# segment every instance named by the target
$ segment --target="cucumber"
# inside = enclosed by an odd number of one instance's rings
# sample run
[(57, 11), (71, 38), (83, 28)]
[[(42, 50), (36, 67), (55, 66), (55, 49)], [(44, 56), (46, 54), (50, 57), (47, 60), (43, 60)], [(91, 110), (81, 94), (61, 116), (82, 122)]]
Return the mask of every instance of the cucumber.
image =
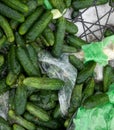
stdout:
[(5, 60), (3, 55), (0, 55), (0, 67), (3, 66), (3, 65), (5, 61), (3, 60)]
[(103, 105), (109, 102), (109, 98), (107, 94), (103, 93), (104, 94), (96, 94), (87, 98), (87, 100), (86, 98), (83, 104), (82, 104), (84, 108), (89, 109), (102, 105)]
[(40, 20), (37, 21), (29, 31), (26, 36), (26, 38), (27, 42), (31, 42), (35, 40), (45, 29), (52, 19), (53, 16), (51, 12), (49, 11), (45, 12), (43, 15), (40, 19)]
[(28, 12), (28, 6), (20, 1), (21, 0), (2, 0), (6, 5), (14, 9), (23, 13), (26, 12)]
[(36, 126), (32, 123), (26, 120), (22, 117), (21, 116), (17, 116), (13, 110), (9, 110), (8, 113), (9, 118), (13, 120), (14, 122), (27, 129), (28, 130), (36, 130)]
[(19, 28), (19, 33), (22, 35), (26, 34), (27, 32), (30, 28), (30, 26), (31, 28), (34, 23), (39, 17), (43, 12), (44, 9), (41, 7), (38, 8), (29, 16), (27, 18), (24, 23), (23, 22)]
[(71, 34), (76, 34), (78, 32), (78, 28), (77, 25), (74, 24), (74, 23), (67, 20), (66, 21), (66, 32), (67, 32)]
[(38, 6), (42, 6), (44, 4), (44, 0), (36, 0), (38, 5)]
[(40, 50), (41, 52), (41, 47), (35, 42), (31, 42), (33, 43), (30, 43), (34, 49), (37, 54), (39, 53)]
[(16, 30), (19, 24), (19, 22), (13, 19), (10, 20), (10, 25), (13, 30)]
[(54, 108), (53, 116), (56, 120), (58, 117), (58, 119), (62, 116), (60, 108), (60, 105), (57, 105), (55, 109)]
[(0, 37), (0, 48), (2, 48), (4, 46), (7, 39), (5, 35), (3, 35), (1, 39)]
[(21, 35), (20, 36), (18, 32), (15, 32), (15, 39), (17, 46), (20, 46), (25, 47), (25, 43), (24, 39)]
[(13, 130), (26, 130), (24, 128), (19, 125), (15, 124), (13, 124)]
[(77, 51), (77, 49), (71, 46), (65, 45), (63, 45), (62, 52), (65, 53), (76, 53)]
[(26, 108), (27, 111), (36, 117), (40, 120), (45, 121), (49, 121), (50, 117), (49, 117), (48, 113), (39, 107), (31, 103), (27, 103)]
[(49, 44), (51, 46), (55, 45), (54, 44), (55, 39), (53, 31), (48, 27), (44, 30), (43, 35)]
[[(23, 14), (20, 13), (15, 10), (14, 10), (11, 8), (0, 2), (0, 14), (2, 14), (2, 15), (7, 17), (11, 19), (13, 19), (19, 22), (24, 22), (25, 19)], [(0, 17), (0, 19), (1, 19), (1, 18)]]
[(0, 30), (0, 38), (4, 37), (3, 36), (3, 32), (1, 28)]
[[(77, 10), (90, 7), (93, 5), (94, 7), (94, 1), (92, 0), (80, 0), (82, 1), (78, 0), (80, 1), (75, 1), (72, 3), (72, 7), (76, 10)], [(109, 1), (107, 0), (99, 0), (95, 2), (95, 5), (100, 5), (105, 4)]]
[(10, 48), (8, 55), (8, 64), (9, 62), (8, 66), (9, 64), (9, 70), (13, 72), (14, 74), (18, 75), (21, 71), (21, 67), (17, 59), (16, 54), (16, 46), (14, 45), (13, 44)]
[(30, 59), (32, 63), (38, 72), (40, 76), (41, 74), (41, 73), (38, 60), (37, 54), (34, 48), (29, 44), (27, 45), (26, 46), (28, 53)]
[(57, 9), (62, 13), (63, 12), (65, 8), (65, 4), (63, 0), (50, 0), (50, 2), (53, 7), (53, 8)]
[(47, 90), (57, 90), (61, 89), (64, 85), (64, 82), (63, 81), (59, 79), (56, 79), (52, 78), (54, 79), (48, 78), (41, 78), (31, 77), (27, 77), (29, 78), (25, 78), (23, 81), (23, 83), (25, 86), (29, 86), (37, 89), (44, 90), (42, 89)]
[(67, 8), (71, 6), (71, 4), (72, 0), (64, 0), (65, 3)]
[(7, 37), (9, 42), (13, 42), (14, 41), (14, 37), (13, 32), (7, 20), (8, 19), (5, 19), (1, 14), (0, 16), (0, 25), (1, 27), (4, 31)]
[(39, 126), (46, 127), (52, 129), (58, 129), (60, 127), (60, 123), (57, 121), (53, 119), (54, 120), (45, 121), (47, 122), (41, 121), (39, 119), (32, 115), (26, 112), (25, 111), (24, 118), (29, 121), (34, 123), (35, 124)]
[(87, 82), (86, 88), (84, 90), (82, 96), (83, 94), (83, 100), (84, 100), (88, 97), (93, 95), (94, 92), (95, 82), (93, 78), (91, 79)]
[(44, 37), (43, 35), (40, 35), (40, 37), (38, 37), (40, 42), (44, 45), (44, 46), (49, 47), (50, 45)]
[(40, 76), (39, 72), (37, 70), (33, 65), (33, 64), (30, 59), (27, 52), (26, 48), (24, 48), (20, 46), (17, 48), (17, 55), (18, 59), (20, 62), (20, 63), (24, 69), (26, 73), (30, 76)]
[(88, 78), (92, 76), (96, 65), (96, 63), (91, 61), (92, 62), (88, 62), (85, 66), (79, 73), (77, 77), (77, 82), (78, 84), (82, 83), (88, 79)]
[(87, 44), (87, 42), (74, 35), (68, 35), (67, 38), (67, 43), (71, 46), (75, 47), (77, 49), (81, 49), (81, 46)]
[(9, 90), (10, 89), (7, 85), (5, 81), (5, 79), (1, 79), (0, 82), (0, 95)]
[(0, 130), (12, 130), (9, 124), (8, 123), (4, 118), (0, 117)]
[(15, 97), (15, 89), (11, 89), (9, 92), (8, 104), (8, 108), (14, 110), (15, 108), (15, 101), (14, 103)]
[(82, 61), (75, 56), (73, 55), (69, 55), (69, 60), (72, 65), (80, 71), (81, 70), (84, 68), (84, 65)]
[(55, 36), (55, 43), (52, 49), (52, 52), (53, 56), (58, 57), (56, 58), (60, 57), (60, 56), (62, 52), (62, 50), (64, 39), (66, 26), (66, 22), (64, 17), (62, 17), (58, 19), (57, 28), (57, 30)]

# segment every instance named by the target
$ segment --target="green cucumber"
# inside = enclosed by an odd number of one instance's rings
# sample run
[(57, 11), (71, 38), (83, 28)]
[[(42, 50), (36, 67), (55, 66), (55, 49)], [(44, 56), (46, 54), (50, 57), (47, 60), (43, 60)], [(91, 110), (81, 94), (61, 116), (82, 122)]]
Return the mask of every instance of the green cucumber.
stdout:
[(28, 6), (20, 1), (21, 0), (2, 0), (6, 5), (14, 9), (23, 13), (26, 12), (28, 12)]
[(84, 108), (89, 109), (102, 105), (103, 105), (109, 102), (109, 98), (107, 94), (103, 93), (104, 94), (96, 94), (87, 98), (87, 100), (86, 98), (83, 104), (82, 104)]
[(0, 117), (0, 130), (12, 130), (9, 124), (8, 123), (4, 118)]
[(36, 130), (36, 126), (32, 123), (24, 119), (23, 117), (16, 115), (14, 111), (13, 110), (9, 110), (8, 115), (10, 119), (14, 121), (14, 122), (27, 129), (28, 130)]
[(72, 0), (64, 0), (65, 3), (67, 8), (71, 6), (71, 4)]
[(74, 24), (74, 23), (67, 20), (66, 21), (66, 32), (67, 32), (71, 34), (76, 34), (78, 32), (78, 28), (77, 25)]
[(75, 47), (76, 49), (80, 49), (82, 45), (83, 45), (87, 44), (87, 42), (74, 35), (68, 35), (67, 38), (67, 43), (71, 46)]
[(21, 47), (20, 45), (17, 49), (17, 55), (18, 59), (20, 62), (20, 63), (24, 69), (26, 73), (30, 76), (40, 76), (38, 70), (35, 68), (28, 55), (26, 48)]
[(26, 108), (27, 111), (36, 117), (40, 120), (45, 121), (49, 121), (50, 117), (49, 117), (48, 113), (41, 108), (31, 103), (27, 103)]
[(44, 0), (36, 0), (38, 5), (38, 6), (42, 6), (44, 4)]
[(78, 84), (82, 83), (88, 79), (88, 78), (92, 76), (96, 65), (96, 63), (91, 61), (92, 62), (88, 62), (85, 66), (79, 73), (77, 77), (77, 82)]
[(60, 56), (62, 52), (62, 49), (64, 41), (65, 32), (66, 26), (66, 22), (64, 17), (62, 17), (58, 19), (57, 28), (57, 30), (55, 36), (55, 43), (52, 49), (52, 52), (53, 56), (57, 57), (61, 57)]
[(73, 55), (69, 55), (69, 60), (72, 65), (80, 71), (81, 70), (84, 68), (84, 65), (82, 61), (75, 56)]
[[(1, 14), (9, 18), (13, 19), (17, 21), (22, 22), (25, 20), (24, 15), (23, 15), (15, 10), (11, 8), (0, 2), (0, 14)], [(1, 18), (0, 17), (0, 19), (1, 19)]]
[(41, 47), (35, 42), (31, 42), (33, 43), (30, 43), (38, 55), (39, 50), (40, 51), (41, 51)]
[(20, 36), (18, 32), (15, 32), (15, 39), (17, 46), (20, 46), (25, 47), (25, 43), (24, 39), (21, 35)]
[(62, 52), (65, 53), (76, 53), (77, 51), (77, 49), (71, 46), (65, 45), (63, 45)]
[(49, 44), (51, 46), (55, 45), (54, 44), (55, 39), (53, 31), (48, 27), (44, 30), (43, 34), (45, 38)]
[(5, 61), (3, 60), (5, 60), (3, 55), (0, 55), (0, 68), (4, 63)]
[(38, 8), (29, 16), (27, 18), (24, 23), (23, 22), (19, 28), (19, 33), (22, 35), (26, 34), (27, 32), (30, 28), (30, 26), (31, 28), (34, 23), (39, 17), (43, 12), (44, 9), (41, 7)]
[(52, 78), (54, 79), (48, 78), (41, 78), (31, 77), (27, 77), (29, 78), (25, 78), (23, 81), (23, 84), (26, 86), (30, 86), (30, 87), (43, 90), (43, 89), (46, 90), (57, 90), (61, 89), (64, 85), (64, 82), (63, 81), (59, 79), (56, 79)]
[(13, 124), (13, 130), (26, 130), (24, 128), (17, 124)]
[(14, 37), (13, 32), (6, 18), (4, 18), (1, 14), (0, 17), (0, 25), (1, 27), (4, 31), (7, 37), (9, 42), (13, 42), (14, 41)]
[(9, 71), (10, 69), (14, 74), (18, 75), (20, 73), (21, 69), (21, 67), (17, 59), (16, 54), (16, 46), (14, 45), (13, 44), (10, 48), (8, 55)]
[(38, 36), (37, 41), (38, 39), (39, 38), (39, 42), (40, 40), (41, 42), (44, 46), (45, 46), (49, 47), (50, 45), (44, 37), (43, 35), (39, 35), (41, 36), (39, 37)]
[(55, 109), (54, 108), (53, 116), (56, 120), (58, 118), (59, 119), (62, 115), (60, 108), (60, 105), (57, 105)]
[(19, 22), (13, 19), (10, 20), (10, 25), (13, 30), (16, 30), (19, 24)]
[(51, 12), (49, 11), (48, 11), (44, 13), (40, 19), (41, 20), (37, 20), (37, 21), (29, 31), (26, 36), (26, 38), (27, 42), (31, 42), (35, 40), (45, 29), (52, 19), (53, 16)]
[(1, 79), (0, 82), (0, 95), (9, 90), (10, 89), (7, 84), (6, 85), (5, 79)]
[(15, 89), (11, 89), (9, 92), (8, 104), (8, 108), (14, 110), (15, 108), (15, 101), (14, 103), (15, 97)]
[(0, 47), (1, 49), (4, 45), (7, 39), (5, 35), (3, 35), (1, 39), (0, 37)]

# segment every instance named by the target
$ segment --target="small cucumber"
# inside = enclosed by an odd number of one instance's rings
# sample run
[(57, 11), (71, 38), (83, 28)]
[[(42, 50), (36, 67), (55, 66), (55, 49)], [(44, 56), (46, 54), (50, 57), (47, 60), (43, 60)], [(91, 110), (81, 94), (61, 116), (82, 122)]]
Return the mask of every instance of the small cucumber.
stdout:
[(45, 121), (49, 121), (50, 117), (49, 117), (48, 113), (39, 107), (31, 103), (27, 103), (26, 110), (30, 113), (36, 117), (40, 120)]
[(14, 111), (13, 110), (9, 110), (8, 115), (10, 119), (14, 121), (14, 122), (27, 129), (28, 130), (36, 130), (36, 126), (32, 123), (24, 119), (23, 117), (16, 115)]
[(38, 5), (38, 6), (42, 6), (44, 4), (44, 0), (36, 0)]
[(19, 24), (19, 22), (13, 19), (10, 20), (10, 25), (13, 30), (16, 30)]
[(26, 130), (24, 128), (17, 124), (13, 124), (13, 130)]
[(58, 117), (58, 119), (62, 116), (60, 108), (60, 105), (57, 105), (53, 113), (53, 116), (56, 120)]
[(1, 27), (4, 31), (7, 37), (9, 42), (13, 42), (14, 41), (14, 37), (13, 32), (7, 20), (8, 19), (5, 19), (1, 14), (0, 16), (0, 25)]
[(0, 38), (4, 37), (3, 36), (3, 32), (1, 28), (0, 30)]
[(5, 60), (3, 55), (0, 55), (0, 68), (4, 63), (5, 61), (3, 60)]
[(65, 3), (67, 8), (71, 6), (71, 4), (72, 0), (64, 0)]
[(0, 130), (12, 130), (9, 124), (8, 123), (4, 118), (0, 117)]
[(24, 35), (26, 32), (27, 34), (27, 32), (30, 28), (30, 26), (31, 28), (34, 23), (39, 17), (43, 12), (44, 9), (41, 7), (40, 7), (36, 9), (32, 14), (28, 16), (24, 23), (23, 22), (19, 28), (19, 34)]
[(14, 103), (15, 97), (15, 89), (11, 89), (9, 92), (8, 105), (9, 109), (10, 109), (14, 110), (15, 108), (15, 101)]
[(44, 46), (49, 47), (50, 45), (44, 37), (43, 35), (39, 35), (41, 36), (39, 37), (38, 36), (37, 41), (38, 39), (39, 38), (39, 41), (41, 41), (41, 42)]
[(84, 108), (89, 109), (96, 107), (100, 105), (103, 105), (109, 102), (109, 98), (107, 94), (103, 93), (104, 94), (98, 94), (91, 96), (86, 99), (85, 100), (83, 104), (82, 104)]
[(20, 46), (25, 47), (25, 43), (24, 39), (21, 35), (20, 36), (18, 32), (15, 32), (15, 39), (17, 46)]
[(54, 44), (55, 39), (53, 31), (48, 27), (44, 30), (43, 34), (45, 38), (49, 44), (51, 46), (55, 45)]
[(9, 90), (11, 88), (9, 87), (8, 87), (5, 81), (5, 79), (1, 79), (0, 82), (0, 95)]
[[(23, 14), (20, 13), (15, 10), (0, 2), (0, 14), (1, 14), (7, 17), (15, 20), (20, 22), (24, 22), (25, 19)], [(1, 19), (1, 18), (0, 17), (0, 19)]]
[(29, 78), (25, 78), (23, 81), (23, 83), (25, 86), (29, 86), (34, 88), (44, 90), (42, 89), (47, 90), (58, 90), (62, 88), (64, 84), (64, 82), (63, 81), (59, 79), (56, 79), (52, 78), (54, 79), (48, 78), (41, 78), (31, 77), (27, 77)]
[(3, 35), (1, 39), (0, 37), (0, 48), (2, 48), (4, 46), (7, 39), (5, 35)]
[(46, 11), (48, 12), (44, 13), (40, 19), (41, 20), (37, 20), (37, 21), (29, 31), (26, 36), (26, 38), (27, 42), (31, 42), (35, 40), (45, 29), (52, 19), (53, 16), (51, 12), (50, 11)]
[(52, 52), (53, 56), (57, 57), (61, 57), (60, 56), (62, 52), (62, 50), (64, 39), (66, 26), (66, 22), (64, 17), (62, 17), (58, 19), (57, 28), (57, 30), (55, 36), (55, 43), (52, 49)]
[(82, 45), (86, 44), (88, 43), (78, 37), (74, 35), (68, 35), (67, 38), (67, 43), (71, 46), (75, 47), (76, 49), (80, 49)]
[(78, 32), (78, 28), (77, 25), (74, 24), (74, 23), (67, 20), (66, 21), (66, 32), (67, 32), (71, 34), (76, 34)]
[(65, 45), (63, 45), (62, 52), (65, 53), (76, 53), (77, 51), (77, 49), (71, 46)]
[(69, 55), (69, 60), (72, 65), (80, 71), (81, 70), (84, 68), (84, 65), (82, 61), (75, 56), (73, 55)]

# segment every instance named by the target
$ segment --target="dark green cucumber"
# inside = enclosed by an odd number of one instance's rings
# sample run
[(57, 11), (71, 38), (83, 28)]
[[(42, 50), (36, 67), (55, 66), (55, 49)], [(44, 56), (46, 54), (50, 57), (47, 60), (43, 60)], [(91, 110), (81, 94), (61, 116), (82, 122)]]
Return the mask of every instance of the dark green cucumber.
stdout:
[(2, 0), (6, 5), (14, 9), (23, 13), (26, 12), (28, 12), (28, 6), (20, 1), (21, 0)]
[(53, 31), (48, 27), (44, 30), (43, 34), (45, 38), (49, 44), (51, 46), (55, 45), (54, 44), (55, 39)]
[(5, 60), (3, 55), (0, 55), (0, 68), (4, 63), (5, 61), (3, 60)]
[(32, 63), (36, 69), (39, 74), (39, 77), (41, 75), (41, 71), (39, 65), (37, 54), (35, 50), (31, 45), (32, 44), (27, 44), (26, 46), (28, 53), (30, 59)]
[(39, 50), (40, 51), (41, 51), (41, 47), (35, 42), (31, 42), (33, 43), (30, 43), (38, 55)]
[(44, 9), (41, 7), (38, 8), (29, 16), (27, 18), (24, 23), (23, 22), (19, 28), (19, 32), (22, 36), (23, 35), (26, 33), (27, 33), (27, 32), (30, 28), (30, 26), (31, 28), (34, 23), (39, 17), (43, 12)]
[(11, 89), (9, 92), (8, 104), (8, 108), (14, 110), (15, 108), (15, 103), (14, 105), (15, 101), (14, 103), (15, 97), (15, 89)]
[(8, 56), (9, 70), (13, 72), (14, 74), (18, 75), (20, 73), (21, 69), (21, 67), (17, 59), (16, 52), (16, 46), (14, 45), (13, 44), (10, 48), (8, 55)]
[(0, 82), (0, 95), (9, 90), (10, 89), (7, 85), (5, 81), (5, 79), (1, 79)]
[(0, 130), (12, 130), (9, 124), (8, 123), (4, 118), (0, 117)]
[(77, 49), (71, 46), (65, 45), (63, 45), (62, 52), (65, 53), (76, 53), (77, 51)]
[(49, 121), (50, 117), (49, 117), (48, 113), (41, 108), (31, 103), (27, 103), (26, 108), (27, 111), (36, 117), (40, 120), (45, 121)]
[(71, 4), (72, 0), (64, 0), (65, 3), (67, 8), (71, 6)]
[[(82, 1), (78, 0), (80, 1), (74, 1), (72, 4), (73, 8), (76, 10), (77, 10), (90, 7), (93, 5), (94, 7), (94, 1), (92, 0), (80, 0)], [(95, 2), (95, 5), (98, 5), (105, 4), (109, 1), (107, 0), (99, 0)]]
[(19, 22), (13, 19), (10, 20), (10, 25), (13, 30), (16, 30), (19, 24)]
[(29, 78), (25, 78), (23, 81), (23, 83), (25, 86), (29, 86), (37, 89), (41, 89), (42, 91), (42, 89), (47, 90), (58, 90), (62, 88), (64, 84), (64, 82), (63, 81), (59, 79), (55, 79), (53, 78), (54, 79), (48, 78), (41, 78), (31, 77), (27, 77)]
[(28, 55), (26, 48), (24, 48), (20, 46), (20, 47), (17, 48), (17, 55), (18, 59), (20, 62), (20, 63), (24, 69), (26, 73), (30, 76), (40, 76), (39, 73), (36, 68), (35, 68)]
[(39, 38), (39, 42), (40, 40), (41, 42), (44, 46), (45, 46), (49, 47), (50, 45), (44, 37), (43, 35), (39, 35), (41, 36), (39, 37), (38, 36), (37, 41), (38, 39)]
[(64, 17), (62, 17), (58, 19), (57, 28), (57, 30), (55, 36), (55, 43), (52, 49), (52, 52), (53, 56), (57, 57), (61, 57), (60, 56), (62, 52), (62, 49), (64, 40), (66, 25), (66, 21)]
[(79, 73), (77, 77), (77, 82), (78, 84), (82, 83), (88, 79), (88, 78), (92, 76), (96, 65), (96, 63), (91, 61), (92, 62), (88, 62), (85, 66)]
[(108, 89), (110, 85), (113, 81), (114, 77), (114, 73), (113, 75), (114, 71), (111, 66), (108, 65), (104, 67), (103, 72), (103, 90), (104, 92), (108, 91)]
[(65, 4), (63, 0), (50, 0), (51, 5), (52, 3), (53, 8), (57, 9), (62, 13), (63, 12), (65, 8)]
[(10, 119), (14, 121), (14, 122), (27, 129), (28, 130), (36, 130), (36, 126), (32, 123), (24, 119), (23, 117), (16, 115), (14, 111), (13, 110), (9, 110), (8, 115)]
[(77, 85), (79, 84), (75, 85), (72, 93), (71, 98), (70, 104), (69, 113), (74, 113), (79, 106), (81, 105), (82, 95), (83, 84), (81, 84)]
[(13, 124), (13, 130), (25, 130), (23, 127), (17, 124)]
[(84, 100), (88, 97), (93, 95), (94, 92), (95, 82), (93, 78), (91, 79), (87, 82), (87, 83), (86, 87), (83, 92), (83, 100)]
[(25, 110), (27, 102), (27, 91), (25, 86), (21, 84), (22, 81), (24, 77), (25, 76), (21, 75), (20, 76), (18, 80), (18, 85), (16, 89), (15, 100), (15, 110), (16, 114), (21, 115), (25, 112)]
[(4, 31), (7, 37), (9, 42), (13, 42), (14, 41), (14, 37), (13, 32), (6, 18), (4, 18), (1, 14), (0, 17), (0, 25), (1, 27)]
[(0, 47), (1, 49), (4, 45), (7, 39), (5, 35), (3, 35), (1, 39), (0, 37)]
[(72, 46), (78, 49), (81, 48), (82, 44), (83, 45), (88, 43), (78, 37), (74, 35), (68, 35), (67, 38), (67, 43)]
[(54, 108), (53, 116), (56, 120), (57, 117), (59, 119), (62, 115), (60, 108), (60, 105), (57, 105), (55, 109)]
[(47, 12), (43, 14), (44, 15), (40, 18), (41, 19), (37, 21), (29, 31), (26, 36), (26, 38), (27, 42), (31, 42), (35, 40), (45, 29), (52, 19), (53, 16), (51, 12), (49, 11), (47, 11)]
[(74, 24), (74, 23), (67, 20), (66, 21), (66, 32), (67, 32), (71, 34), (76, 34), (78, 32), (78, 28), (77, 25)]
[(103, 105), (109, 102), (109, 98), (107, 94), (103, 93), (104, 94), (98, 94), (91, 96), (86, 99), (85, 100), (83, 104), (83, 107), (87, 109), (88, 107), (88, 109), (96, 107), (100, 105)]
[(84, 68), (84, 65), (82, 61), (75, 56), (73, 55), (69, 55), (69, 60), (72, 65), (80, 71), (81, 70)]
[(60, 123), (57, 121), (53, 119), (53, 120), (48, 121), (44, 122), (45, 121), (40, 121), (39, 119), (32, 115), (26, 112), (24, 115), (24, 118), (29, 121), (34, 123), (35, 124), (39, 126), (46, 127), (52, 129), (58, 129), (60, 127)]
[(25, 43), (24, 39), (21, 35), (20, 36), (18, 32), (15, 32), (15, 39), (17, 46), (20, 46), (25, 47)]
[[(0, 14), (1, 14), (7, 17), (15, 20), (21, 22), (23, 22), (25, 19), (23, 15), (15, 10), (14, 10), (11, 8), (0, 2)], [(1, 19), (1, 18), (0, 17), (0, 19)]]

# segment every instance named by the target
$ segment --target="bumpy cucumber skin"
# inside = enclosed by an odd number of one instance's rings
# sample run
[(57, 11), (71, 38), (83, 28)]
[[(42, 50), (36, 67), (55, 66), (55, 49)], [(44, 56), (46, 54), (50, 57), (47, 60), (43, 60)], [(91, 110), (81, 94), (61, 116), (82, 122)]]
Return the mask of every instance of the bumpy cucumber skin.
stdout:
[(65, 18), (61, 17), (62, 18), (59, 18), (57, 26), (57, 30), (55, 36), (55, 43), (52, 49), (52, 52), (53, 56), (57, 57), (61, 57), (60, 56), (62, 52), (62, 48), (64, 40), (66, 25), (66, 23)]
[(27, 42), (31, 42), (34, 41), (38, 36), (39, 38), (39, 36), (44, 30), (52, 19), (53, 16), (51, 12), (49, 11), (48, 11), (45, 13), (44, 14), (40, 19), (40, 20), (37, 21), (34, 25), (29, 31), (26, 36), (26, 40)]

